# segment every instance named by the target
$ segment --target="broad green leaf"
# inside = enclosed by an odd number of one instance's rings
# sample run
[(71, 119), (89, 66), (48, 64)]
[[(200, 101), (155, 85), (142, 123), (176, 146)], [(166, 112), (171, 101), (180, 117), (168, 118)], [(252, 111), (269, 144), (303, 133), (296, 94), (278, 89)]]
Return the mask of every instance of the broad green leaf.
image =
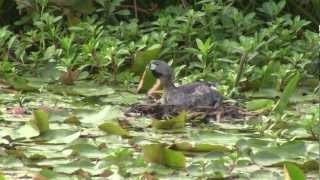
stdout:
[(4, 174), (0, 171), (0, 180), (5, 180), (5, 178)]
[(6, 77), (5, 78), (7, 83), (15, 89), (17, 90), (30, 91), (35, 91), (39, 89), (41, 87), (42, 83), (38, 84), (39, 83), (33, 83), (25, 78), (18, 76), (8, 76)]
[(42, 134), (48, 131), (49, 131), (49, 116), (47, 112), (41, 109), (40, 109), (33, 111), (33, 121), (38, 129), (39, 129), (40, 134)]
[(152, 75), (151, 71), (147, 68), (146, 68), (142, 75), (140, 79), (139, 86), (137, 88), (137, 92), (145, 92), (152, 88), (156, 81), (156, 78)]
[(115, 106), (110, 106), (108, 105), (104, 107), (98, 112), (91, 113), (89, 114), (85, 114), (80, 120), (81, 123), (91, 127), (96, 127), (96, 126), (101, 124), (108, 120), (118, 119), (119, 118), (123, 116), (123, 112), (118, 108)]
[(137, 52), (135, 55), (134, 61), (132, 67), (132, 71), (136, 73), (136, 74), (140, 74), (144, 72), (146, 65), (152, 60), (158, 58), (159, 55), (161, 51), (161, 45), (159, 44), (155, 44), (146, 50)]
[(28, 123), (22, 126), (17, 129), (17, 133), (19, 134), (18, 137), (29, 138), (30, 138), (34, 137), (39, 136), (41, 131), (39, 133), (39, 129), (38, 131), (36, 127), (35, 129), (30, 123)]
[(280, 69), (280, 61), (273, 61), (269, 63), (263, 75), (263, 78), (260, 84), (260, 88), (273, 88), (273, 89), (277, 88), (278, 78), (273, 75), (274, 73), (278, 73)]
[(98, 169), (94, 163), (88, 159), (84, 158), (82, 159), (73, 161), (73, 162), (66, 164), (60, 164), (56, 165), (53, 169), (53, 171), (62, 173), (71, 174), (72, 174), (81, 169), (82, 170), (86, 172), (88, 172), (93, 175), (97, 175), (102, 173), (104, 170), (104, 168), (100, 168)]
[(123, 129), (120, 125), (112, 122), (108, 122), (104, 123), (100, 125), (99, 124), (99, 129), (109, 134), (117, 135), (121, 136), (128, 137), (130, 136), (127, 130)]
[(251, 173), (250, 172), (250, 176), (249, 179), (252, 180), (283, 180), (283, 179), (280, 174), (281, 173), (279, 173), (275, 171), (264, 169), (260, 170), (258, 170)]
[(287, 180), (304, 180), (306, 179), (304, 174), (302, 170), (298, 167), (292, 163), (285, 163), (283, 168), (284, 172), (284, 179)]
[(49, 169), (45, 168), (46, 169), (42, 169), (39, 173), (40, 175), (46, 177), (48, 179), (52, 179), (57, 177), (57, 173)]
[(74, 130), (65, 129), (59, 128), (61, 129), (51, 129), (45, 133), (41, 136), (41, 140), (44, 140), (49, 142), (47, 143), (58, 144), (63, 143), (67, 144), (70, 143), (75, 140), (80, 136), (80, 132), (72, 131)]
[(172, 168), (179, 169), (184, 168), (186, 164), (186, 160), (184, 154), (180, 152), (169, 149), (164, 146), (166, 145), (160, 144), (151, 144), (143, 146), (143, 150), (145, 161), (164, 165)]
[(284, 90), (281, 96), (279, 101), (278, 101), (276, 106), (275, 109), (276, 112), (281, 113), (286, 109), (289, 102), (289, 98), (292, 96), (296, 89), (299, 81), (300, 79), (300, 73), (296, 73), (289, 81)]
[(181, 111), (180, 114), (175, 117), (172, 118), (167, 120), (161, 120), (163, 121), (157, 120), (153, 120), (152, 122), (152, 126), (158, 129), (174, 129), (181, 128), (185, 127), (185, 122), (187, 118), (187, 112), (185, 111)]
[(95, 146), (87, 143), (77, 143), (79, 144), (72, 145), (67, 148), (73, 150), (73, 154), (76, 154), (87, 158), (100, 159), (104, 158), (106, 156), (105, 153), (99, 151), (98, 147)]
[(77, 82), (76, 84), (71, 86), (63, 85), (49, 85), (48, 88), (51, 91), (55, 93), (61, 94), (65, 95), (63, 94), (78, 96), (76, 95), (87, 97), (100, 96), (104, 96), (112, 94), (115, 92), (111, 87), (104, 85), (97, 84), (90, 82)]
[(274, 102), (273, 100), (267, 99), (255, 99), (257, 100), (252, 100), (247, 102), (246, 104), (246, 108), (251, 111), (262, 110), (271, 110), (273, 106)]

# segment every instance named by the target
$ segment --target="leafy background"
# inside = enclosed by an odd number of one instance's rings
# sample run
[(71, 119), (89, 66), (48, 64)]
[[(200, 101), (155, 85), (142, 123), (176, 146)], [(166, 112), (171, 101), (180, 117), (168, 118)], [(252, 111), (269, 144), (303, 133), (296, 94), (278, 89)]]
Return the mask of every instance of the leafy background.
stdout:
[[(246, 1), (241, 0), (217, 1), (154, 1), (136, 0), (132, 1), (116, 0), (22, 0), (8, 1), (0, 0), (0, 91), (0, 178), (46, 178), (50, 179), (73, 178), (143, 178), (147, 179), (180, 177), (189, 178), (244, 178), (251, 179), (316, 178), (319, 173), (319, 90), (320, 62), (319, 58), (320, 40), (318, 29), (320, 18), (320, 4), (318, 0)], [(146, 64), (155, 57), (167, 61), (174, 67), (177, 83), (183, 84), (199, 80), (218, 83), (218, 88), (227, 101), (236, 101), (238, 105), (260, 113), (259, 117), (205, 124), (200, 120), (190, 120), (183, 113), (164, 122), (153, 120), (147, 117), (129, 119), (122, 114), (132, 104), (145, 102), (145, 95), (134, 93), (140, 82), (139, 92), (145, 93), (156, 80), (145, 69)]]

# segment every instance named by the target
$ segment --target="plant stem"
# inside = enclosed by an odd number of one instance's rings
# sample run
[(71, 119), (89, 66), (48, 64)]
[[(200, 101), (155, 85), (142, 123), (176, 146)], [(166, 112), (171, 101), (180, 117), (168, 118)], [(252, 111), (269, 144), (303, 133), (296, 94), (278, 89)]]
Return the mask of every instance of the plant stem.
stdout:
[(234, 87), (235, 89), (238, 85), (244, 70), (247, 59), (247, 53), (243, 53), (240, 60), (240, 65), (238, 73), (236, 79), (234, 83)]

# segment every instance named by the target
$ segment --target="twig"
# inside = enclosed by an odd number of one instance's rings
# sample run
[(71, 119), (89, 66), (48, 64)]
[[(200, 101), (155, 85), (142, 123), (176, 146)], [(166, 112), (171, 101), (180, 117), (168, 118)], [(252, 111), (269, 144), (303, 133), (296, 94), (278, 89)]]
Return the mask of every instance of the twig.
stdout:
[[(137, 11), (144, 13), (148, 15), (152, 13), (147, 10), (137, 7), (136, 6), (137, 12), (139, 12)], [(135, 6), (131, 5), (122, 5), (119, 7), (127, 9), (132, 8), (130, 9), (135, 9)]]
[(137, 4), (136, 0), (134, 0), (134, 6), (135, 18), (138, 19), (138, 13)]

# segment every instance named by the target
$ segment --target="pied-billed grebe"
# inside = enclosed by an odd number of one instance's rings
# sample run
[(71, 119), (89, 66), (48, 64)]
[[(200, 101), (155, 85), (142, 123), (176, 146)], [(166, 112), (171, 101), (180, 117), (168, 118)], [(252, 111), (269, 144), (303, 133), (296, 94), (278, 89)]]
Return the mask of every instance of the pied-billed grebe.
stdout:
[(173, 82), (173, 72), (169, 65), (162, 61), (158, 60), (154, 60), (150, 62), (149, 68), (154, 76), (159, 79), (165, 91), (163, 98), (164, 104), (181, 106), (190, 108), (200, 106), (211, 106), (215, 108), (219, 107), (222, 103), (224, 97), (216, 91), (211, 88), (208, 83), (198, 82), (193, 83), (176, 87)]

